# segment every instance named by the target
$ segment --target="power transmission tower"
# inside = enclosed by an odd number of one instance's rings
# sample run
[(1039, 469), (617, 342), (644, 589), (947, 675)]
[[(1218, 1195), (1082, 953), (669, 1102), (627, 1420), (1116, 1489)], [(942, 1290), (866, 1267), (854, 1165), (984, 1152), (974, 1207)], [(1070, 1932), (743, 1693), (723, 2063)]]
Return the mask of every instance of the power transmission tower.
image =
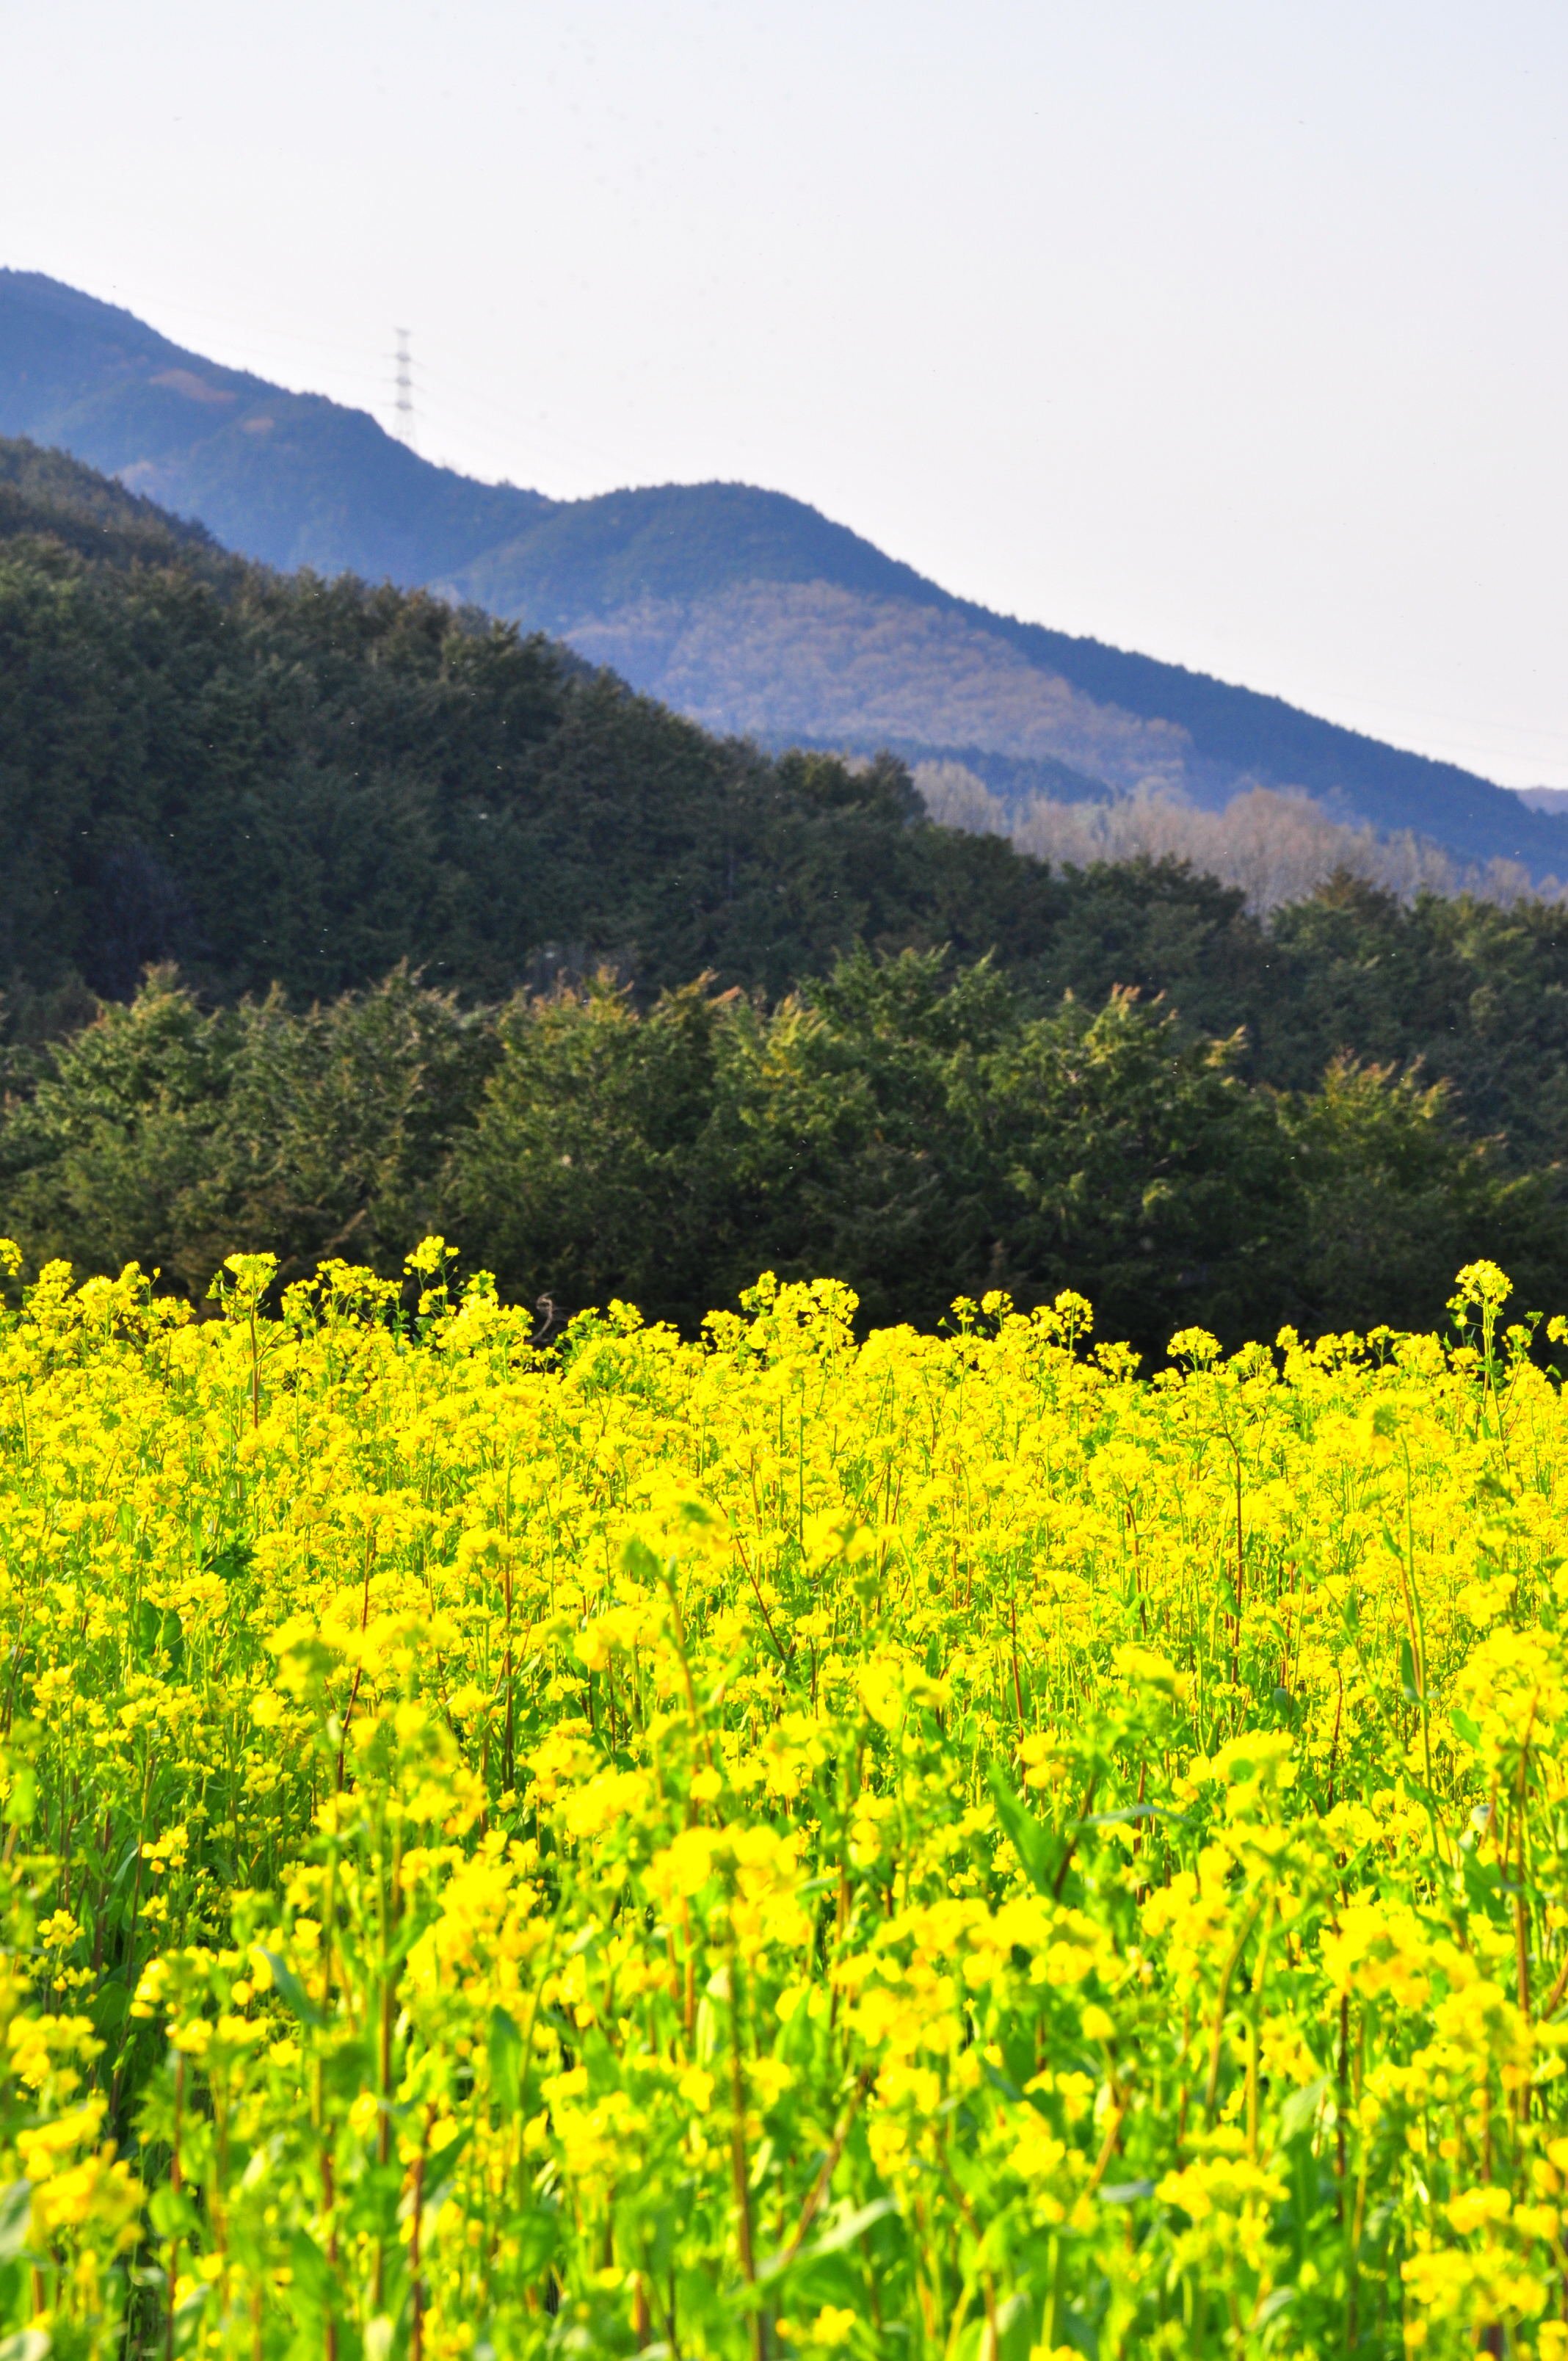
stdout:
[(395, 392), (396, 434), (412, 449), (416, 447), (410, 330), (397, 327)]

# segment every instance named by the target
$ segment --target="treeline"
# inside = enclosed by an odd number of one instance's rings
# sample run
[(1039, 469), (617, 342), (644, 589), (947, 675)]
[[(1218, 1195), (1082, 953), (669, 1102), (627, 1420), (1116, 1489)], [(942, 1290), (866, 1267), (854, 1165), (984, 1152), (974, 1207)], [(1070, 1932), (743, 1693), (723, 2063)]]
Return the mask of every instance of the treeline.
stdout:
[(50, 1051), (30, 1093), (13, 1095), (0, 1122), (0, 1229), (19, 1236), (32, 1264), (59, 1254), (91, 1270), (137, 1258), (196, 1297), (227, 1250), (270, 1247), (286, 1257), (285, 1279), (333, 1253), (395, 1272), (412, 1239), (438, 1228), (551, 1323), (618, 1295), (690, 1329), (763, 1269), (848, 1277), (875, 1320), (938, 1321), (956, 1294), (1003, 1288), (1026, 1304), (1070, 1284), (1093, 1297), (1105, 1331), (1157, 1353), (1173, 1328), (1199, 1321), (1225, 1335), (1434, 1322), (1458, 1263), (1484, 1253), (1505, 1263), (1532, 1301), (1568, 1304), (1568, 1260), (1551, 1184), (1461, 1132), (1443, 1086), (1341, 1060), (1309, 1092), (1277, 1092), (1243, 1078), (1239, 1044), (1196, 1035), (1168, 1008), (1118, 991), (1096, 1006), (1070, 997), (1041, 1013), (990, 963), (957, 970), (939, 954), (861, 954), (775, 1005), (701, 981), (639, 1003), (608, 979), (476, 1010), (400, 972), (372, 990), (295, 1012), (280, 996), (209, 1009), (168, 972)]

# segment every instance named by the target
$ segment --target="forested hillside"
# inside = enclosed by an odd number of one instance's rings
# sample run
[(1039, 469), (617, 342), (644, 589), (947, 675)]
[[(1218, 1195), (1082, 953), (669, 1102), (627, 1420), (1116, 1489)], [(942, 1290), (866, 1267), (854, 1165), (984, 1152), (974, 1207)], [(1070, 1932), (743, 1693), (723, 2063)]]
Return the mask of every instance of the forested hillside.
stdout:
[(1258, 785), (1311, 795), (1343, 818), (1429, 838), (1465, 862), (1516, 861), (1539, 879), (1568, 871), (1563, 831), (1553, 818), (1475, 774), (1385, 745), (1248, 689), (960, 599), (796, 498), (740, 483), (647, 486), (562, 502), (509, 485), (482, 485), (420, 458), (364, 412), (279, 387), (178, 346), (127, 313), (36, 273), (0, 270), (0, 432), (61, 446), (210, 528), (228, 546), (270, 563), (427, 588), (565, 639), (632, 684), (720, 732), (740, 731), (773, 745), (816, 741), (868, 752), (892, 742), (911, 761), (951, 755), (1030, 766), (1033, 790), (1072, 795), (1162, 785), (1210, 807)]
[(776, 991), (846, 942), (927, 940), (1025, 956), (1044, 947), (1060, 899), (1046, 871), (998, 843), (930, 827), (895, 764), (855, 776), (827, 756), (768, 759), (744, 744), (720, 742), (547, 642), (413, 592), (270, 574), (227, 558), (71, 463), (15, 444), (0, 447), (0, 975), (34, 993), (83, 980), (95, 993), (125, 994), (148, 961), (174, 959), (219, 995), (282, 983), (293, 994), (332, 993), (369, 981), (403, 958), (467, 994), (503, 994), (529, 977), (610, 960), (648, 987), (701, 972)]
[(1173, 862), (1051, 869), (997, 840), (931, 825), (904, 769), (718, 741), (555, 645), (414, 593), (265, 573), (59, 456), (0, 448), (0, 958), (6, 994), (0, 1231), (93, 1268), (139, 1257), (195, 1295), (235, 1245), (281, 1249), (296, 1271), (344, 1250), (395, 1271), (410, 1237), (440, 1226), (551, 1319), (618, 1294), (689, 1326), (764, 1267), (850, 1278), (874, 1316), (936, 1318), (954, 1293), (1005, 1287), (1025, 1302), (1076, 1284), (1147, 1350), (1191, 1316), (1228, 1333), (1431, 1319), (1458, 1257), (1493, 1253), (1538, 1301), (1568, 1302), (1560, 1170), (1568, 1159), (1568, 913), (1426, 895), (1410, 907), (1347, 878), (1260, 921), (1235, 893)]

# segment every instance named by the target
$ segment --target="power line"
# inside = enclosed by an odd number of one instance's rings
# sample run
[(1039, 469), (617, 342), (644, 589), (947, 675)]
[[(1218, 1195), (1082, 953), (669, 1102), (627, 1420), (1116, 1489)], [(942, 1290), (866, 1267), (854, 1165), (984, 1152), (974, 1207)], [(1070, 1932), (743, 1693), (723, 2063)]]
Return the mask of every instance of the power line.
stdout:
[(438, 411), (466, 411), (488, 435), (504, 434), (512, 454), (508, 466), (516, 466), (516, 437), (520, 435), (530, 441), (544, 441), (612, 469), (622, 464), (610, 454), (556, 427), (541, 415), (521, 413), (500, 398), (449, 377), (444, 370), (421, 363), (421, 382), (428, 396), (433, 388)]

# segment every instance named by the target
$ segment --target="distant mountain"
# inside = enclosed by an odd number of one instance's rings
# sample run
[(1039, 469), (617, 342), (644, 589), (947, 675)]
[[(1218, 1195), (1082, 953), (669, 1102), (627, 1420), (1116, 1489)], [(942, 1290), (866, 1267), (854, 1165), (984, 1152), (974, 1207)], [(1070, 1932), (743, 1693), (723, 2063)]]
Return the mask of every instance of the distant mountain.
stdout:
[(1513, 860), (1541, 876), (1565, 867), (1556, 818), (1476, 774), (1388, 746), (1261, 694), (1095, 642), (997, 614), (952, 595), (799, 500), (750, 486), (718, 483), (647, 488), (562, 503), (511, 486), (486, 486), (419, 458), (364, 413), (221, 367), (169, 341), (128, 313), (38, 274), (0, 270), (0, 433), (59, 445), (264, 562), (430, 588), (557, 636), (714, 730), (749, 734), (775, 748), (795, 741), (960, 759), (1004, 795), (994, 763), (1015, 765), (1021, 792), (1090, 795), (1162, 787), (1212, 808), (1257, 784), (1308, 793), (1338, 817), (1427, 836), (1468, 861)]
[(0, 433), (61, 447), (164, 507), (202, 521), (227, 546), (284, 570), (306, 565), (329, 575), (345, 570), (408, 586), (471, 562), (550, 510), (539, 494), (482, 484), (422, 460), (368, 417), (318, 396), (296, 394), (179, 347), (131, 314), (38, 274), (0, 270)]

